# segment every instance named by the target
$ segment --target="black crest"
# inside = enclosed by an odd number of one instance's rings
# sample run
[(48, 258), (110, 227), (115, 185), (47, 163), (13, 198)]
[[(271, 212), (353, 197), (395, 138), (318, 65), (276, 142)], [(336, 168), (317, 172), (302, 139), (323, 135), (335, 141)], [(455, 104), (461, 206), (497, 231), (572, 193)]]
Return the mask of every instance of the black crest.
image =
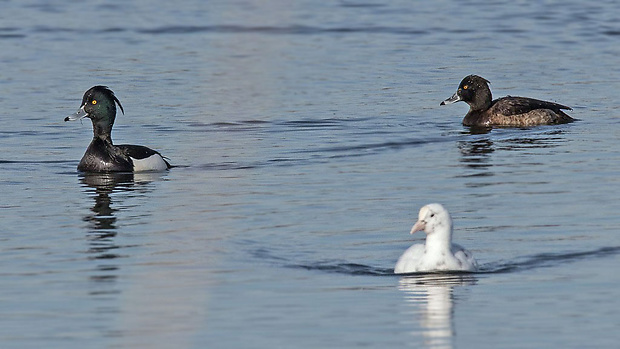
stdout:
[(124, 114), (124, 110), (119, 100), (115, 95), (113, 91), (108, 87), (106, 86), (98, 85), (92, 87), (88, 90), (85, 93), (83, 97), (82, 104), (83, 105), (89, 100), (93, 99), (93, 96), (99, 93), (103, 94), (107, 96), (111, 99), (113, 99), (120, 108), (123, 114)]

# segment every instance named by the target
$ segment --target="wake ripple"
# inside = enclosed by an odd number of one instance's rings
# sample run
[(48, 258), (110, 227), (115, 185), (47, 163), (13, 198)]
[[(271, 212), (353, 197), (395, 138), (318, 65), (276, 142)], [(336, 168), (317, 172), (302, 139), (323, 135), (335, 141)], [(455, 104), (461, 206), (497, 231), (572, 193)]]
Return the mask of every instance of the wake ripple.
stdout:
[(287, 267), (326, 272), (353, 275), (382, 276), (387, 276), (394, 275), (393, 269), (379, 268), (362, 264), (342, 262), (322, 262), (324, 263), (306, 264), (299, 264), (287, 265)]
[(494, 274), (513, 273), (540, 268), (544, 268), (551, 267), (566, 263), (573, 263), (582, 260), (594, 258), (600, 258), (620, 254), (620, 246), (606, 247), (588, 251), (563, 253), (546, 253), (522, 258), (516, 261), (507, 262), (489, 263), (481, 266), (478, 272), (465, 272), (455, 271), (424, 273), (394, 274), (393, 268), (383, 268), (337, 260), (335, 261), (327, 261), (305, 264), (285, 264), (286, 267), (293, 268), (297, 268), (314, 271), (352, 275), (383, 276), (405, 276), (436, 275), (455, 276), (489, 274)]
[(557, 266), (563, 263), (571, 263), (586, 259), (599, 258), (615, 255), (620, 253), (620, 245), (613, 247), (605, 247), (589, 251), (562, 253), (545, 253), (523, 258), (519, 261), (502, 263), (492, 263), (482, 266), (478, 273), (509, 273), (541, 268)]

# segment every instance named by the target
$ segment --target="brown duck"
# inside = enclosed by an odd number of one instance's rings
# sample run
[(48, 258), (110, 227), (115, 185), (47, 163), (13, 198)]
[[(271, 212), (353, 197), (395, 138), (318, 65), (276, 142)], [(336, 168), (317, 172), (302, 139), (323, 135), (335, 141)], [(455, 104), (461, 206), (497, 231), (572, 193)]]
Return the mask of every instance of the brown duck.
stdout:
[(450, 104), (460, 101), (464, 101), (471, 107), (463, 120), (463, 125), (489, 127), (497, 126), (512, 127), (519, 127), (554, 124), (568, 123), (575, 120), (561, 110), (573, 110), (570, 107), (552, 102), (543, 101), (531, 98), (509, 96), (493, 100), (489, 85), (489, 81), (477, 75), (469, 75), (462, 80), (455, 94), (451, 97), (443, 101), (440, 105)]

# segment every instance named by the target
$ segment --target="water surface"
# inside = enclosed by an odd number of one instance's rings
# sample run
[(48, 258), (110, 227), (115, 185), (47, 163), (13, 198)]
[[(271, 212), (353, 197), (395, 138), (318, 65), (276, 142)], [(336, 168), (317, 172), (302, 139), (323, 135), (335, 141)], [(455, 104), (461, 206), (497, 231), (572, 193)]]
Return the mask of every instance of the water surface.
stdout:
[[(1, 250), (0, 341), (2, 348), (166, 347), (189, 348), (370, 347), (465, 348), (616, 347), (620, 247), (617, 191), (620, 185), (620, 120), (617, 107), (619, 38), (618, 5), (612, 2), (547, 4), (434, 2), (414, 5), (407, 1), (346, 1), (319, 3), (312, 1), (131, 2), (79, 3), (70, 2), (10, 1), (2, 4), (0, 32), (0, 119)], [(78, 109), (83, 92), (95, 84), (111, 86), (127, 112), (117, 118), (113, 136), (117, 143), (144, 144), (162, 152), (178, 167), (161, 174), (83, 175), (75, 169), (92, 135), (90, 122), (63, 123), (64, 117)], [(522, 95), (572, 105), (571, 115), (581, 120), (570, 124), (519, 129), (471, 130), (460, 125), (466, 104), (439, 107), (439, 102), (453, 94), (462, 77), (474, 73), (489, 79), (495, 96)], [(481, 273), (395, 276), (391, 271), (400, 254), (424, 235), (407, 235), (421, 205), (440, 201), (451, 211), (455, 224), (455, 240), (472, 251), (481, 265)]]

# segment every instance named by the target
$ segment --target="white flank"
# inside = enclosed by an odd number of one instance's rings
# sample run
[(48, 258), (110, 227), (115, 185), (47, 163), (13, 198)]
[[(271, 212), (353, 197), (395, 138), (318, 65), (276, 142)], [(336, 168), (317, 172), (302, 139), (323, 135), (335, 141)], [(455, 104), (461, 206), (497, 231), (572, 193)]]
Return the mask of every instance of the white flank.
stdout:
[(151, 156), (143, 159), (139, 159), (131, 158), (133, 162), (133, 168), (134, 172), (149, 171), (162, 171), (167, 169), (167, 165), (163, 159), (159, 154), (155, 154)]

